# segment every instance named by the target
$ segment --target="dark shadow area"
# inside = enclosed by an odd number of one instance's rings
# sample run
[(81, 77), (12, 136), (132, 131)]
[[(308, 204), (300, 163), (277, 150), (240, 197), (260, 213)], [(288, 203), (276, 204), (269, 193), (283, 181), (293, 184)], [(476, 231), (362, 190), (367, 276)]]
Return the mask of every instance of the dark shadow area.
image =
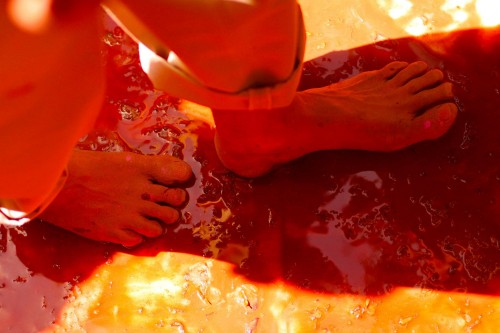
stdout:
[[(449, 132), (439, 140), (421, 143), (395, 153), (378, 153), (355, 151), (334, 151), (314, 153), (282, 167), (267, 176), (253, 180), (242, 179), (224, 169), (217, 158), (213, 144), (213, 131), (207, 126), (200, 126), (193, 132), (199, 136), (197, 148), (190, 157), (179, 141), (172, 140), (168, 149), (161, 150), (189, 159), (197, 171), (195, 184), (189, 189), (191, 201), (185, 209), (183, 222), (167, 229), (166, 235), (125, 252), (142, 256), (152, 256), (164, 251), (182, 252), (233, 262), (239, 274), (256, 281), (274, 281), (280, 279), (302, 288), (323, 292), (381, 295), (398, 286), (419, 287), (495, 295), (499, 293), (500, 185), (500, 135), (497, 127), (500, 121), (500, 31), (479, 29), (431, 36), (386, 41), (338, 53), (331, 53), (305, 64), (301, 89), (330, 84), (359, 72), (379, 68), (393, 60), (411, 61), (420, 59), (444, 71), (447, 79), (454, 83), (460, 112), (457, 121)], [(14, 256), (7, 248), (15, 246), (16, 255), (28, 269), (27, 278), (41, 274), (55, 281), (72, 285), (89, 277), (97, 266), (104, 264), (121, 247), (93, 242), (39, 221), (35, 221), (18, 230), (1, 228), (0, 256)], [(142, 78), (132, 47), (108, 44), (108, 58), (132, 56), (126, 65), (108, 64), (108, 76), (112, 82), (105, 110), (116, 113), (116, 105), (124, 101), (140, 106), (148, 96), (137, 85), (141, 80), (130, 81), (122, 80), (127, 72)], [(107, 136), (125, 146), (116, 132)], [(10, 281), (0, 287), (6, 290), (12, 285)], [(177, 123), (185, 125), (190, 121), (185, 119)], [(91, 135), (83, 145), (96, 138)], [(177, 101), (162, 102), (175, 106)], [(338, 59), (345, 59), (340, 68)], [(96, 140), (97, 149), (103, 149)]]

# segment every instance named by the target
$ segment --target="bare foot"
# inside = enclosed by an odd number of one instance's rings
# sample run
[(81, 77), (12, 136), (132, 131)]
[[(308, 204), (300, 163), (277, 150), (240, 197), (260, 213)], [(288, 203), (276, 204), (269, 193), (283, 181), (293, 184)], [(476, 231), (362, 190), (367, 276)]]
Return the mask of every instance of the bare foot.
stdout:
[(276, 165), (287, 162), (314, 151), (336, 149), (355, 149), (375, 151), (391, 151), (403, 148), (421, 141), (435, 139), (444, 134), (452, 126), (457, 114), (457, 107), (452, 101), (452, 84), (443, 82), (443, 73), (436, 69), (428, 70), (426, 63), (420, 61), (410, 64), (403, 62), (393, 62), (379, 70), (367, 72), (341, 82), (326, 87), (298, 92), (290, 107), (270, 110), (238, 111), (213, 110), (217, 130), (216, 145), (219, 156), (224, 164), (235, 173), (248, 177), (263, 175)]
[(80, 235), (94, 240), (117, 243), (129, 247), (137, 245), (143, 241), (145, 237), (157, 237), (163, 233), (163, 223), (168, 224), (175, 223), (179, 218), (178, 208), (184, 204), (187, 198), (186, 190), (175, 188), (175, 184), (187, 181), (192, 175), (191, 169), (187, 163), (170, 156), (145, 156), (127, 152), (119, 153), (110, 153), (75, 150), (68, 166), (69, 177), (64, 188), (48, 209), (41, 215), (41, 219)]

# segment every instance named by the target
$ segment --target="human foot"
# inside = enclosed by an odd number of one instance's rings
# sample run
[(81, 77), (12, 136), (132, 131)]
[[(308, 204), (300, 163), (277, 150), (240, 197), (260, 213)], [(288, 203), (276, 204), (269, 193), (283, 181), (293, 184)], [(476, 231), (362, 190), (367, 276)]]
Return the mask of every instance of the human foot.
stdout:
[(418, 61), (411, 64), (404, 62), (393, 62), (379, 70), (367, 72), (330, 86), (298, 92), (292, 104), (286, 108), (269, 110), (237, 111), (213, 110), (217, 129), (216, 145), (219, 156), (224, 164), (235, 173), (248, 177), (255, 177), (264, 174), (276, 165), (287, 162), (314, 151), (336, 149), (355, 149), (375, 151), (391, 151), (403, 148), (421, 141), (435, 139), (444, 134), (452, 126), (457, 114), (457, 107), (452, 101), (452, 84), (443, 82), (443, 73), (436, 69), (428, 70), (426, 63)]
[(162, 223), (168, 224), (175, 223), (179, 218), (178, 208), (184, 204), (188, 196), (185, 190), (175, 187), (175, 184), (187, 181), (193, 174), (188, 164), (171, 156), (145, 156), (127, 152), (117, 153), (110, 153), (75, 150), (68, 166), (69, 177), (61, 193), (40, 217), (48, 222), (93, 240), (117, 243), (129, 247), (137, 245), (143, 241), (144, 237), (157, 237), (163, 233)]

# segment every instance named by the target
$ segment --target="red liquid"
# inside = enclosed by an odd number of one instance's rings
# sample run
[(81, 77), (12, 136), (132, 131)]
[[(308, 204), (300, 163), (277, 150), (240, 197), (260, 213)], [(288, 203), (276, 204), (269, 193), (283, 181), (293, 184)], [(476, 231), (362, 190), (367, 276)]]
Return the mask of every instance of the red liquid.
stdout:
[[(197, 180), (189, 186), (190, 202), (184, 210), (184, 221), (168, 230), (166, 235), (127, 252), (139, 256), (153, 256), (166, 251), (187, 253), (227, 261), (235, 265), (236, 274), (251, 281), (269, 283), (282, 280), (288, 285), (326, 294), (383, 295), (398, 287), (423, 287), (436, 290), (499, 295), (500, 160), (499, 135), (500, 112), (500, 30), (485, 31), (477, 30), (457, 32), (436, 40), (398, 39), (329, 55), (305, 64), (301, 89), (329, 84), (359, 72), (378, 68), (393, 60), (425, 60), (433, 67), (441, 68), (456, 87), (456, 101), (460, 108), (458, 119), (449, 133), (437, 141), (421, 143), (395, 153), (371, 153), (355, 151), (318, 152), (291, 163), (264, 177), (253, 180), (242, 179), (227, 171), (218, 161), (213, 144), (213, 130), (207, 125), (190, 119), (176, 110), (180, 101), (155, 91), (139, 67), (136, 47), (119, 28), (112, 28), (105, 39), (108, 82), (107, 98), (97, 129), (81, 142), (81, 148), (108, 151), (123, 149), (146, 153), (169, 153), (183, 158), (192, 165)], [(112, 265), (112, 254), (125, 251), (121, 247), (93, 242), (35, 220), (23, 228), (13, 229), (0, 228), (0, 332), (27, 332), (41, 330), (54, 322), (76, 286), (92, 276), (100, 265)], [(346, 62), (338, 68), (339, 60), (345, 58)], [(196, 147), (190, 138), (198, 137)], [(15, 314), (15, 321), (8, 319), (10, 314)]]

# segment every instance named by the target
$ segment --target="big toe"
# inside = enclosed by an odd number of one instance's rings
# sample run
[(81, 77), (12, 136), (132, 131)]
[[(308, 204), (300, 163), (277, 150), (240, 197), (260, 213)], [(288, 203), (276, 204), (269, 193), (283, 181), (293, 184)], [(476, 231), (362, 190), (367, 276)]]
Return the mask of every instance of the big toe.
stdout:
[(413, 120), (412, 129), (415, 142), (426, 140), (430, 140), (439, 138), (449, 130), (456, 118), (458, 110), (456, 105), (450, 102), (438, 105), (431, 108)]
[(188, 163), (176, 158), (171, 156), (166, 155), (164, 156), (157, 156), (155, 160), (147, 166), (149, 170), (148, 171), (152, 178), (159, 183), (167, 185), (174, 183), (182, 183), (187, 181), (191, 178), (192, 174), (192, 170)]

